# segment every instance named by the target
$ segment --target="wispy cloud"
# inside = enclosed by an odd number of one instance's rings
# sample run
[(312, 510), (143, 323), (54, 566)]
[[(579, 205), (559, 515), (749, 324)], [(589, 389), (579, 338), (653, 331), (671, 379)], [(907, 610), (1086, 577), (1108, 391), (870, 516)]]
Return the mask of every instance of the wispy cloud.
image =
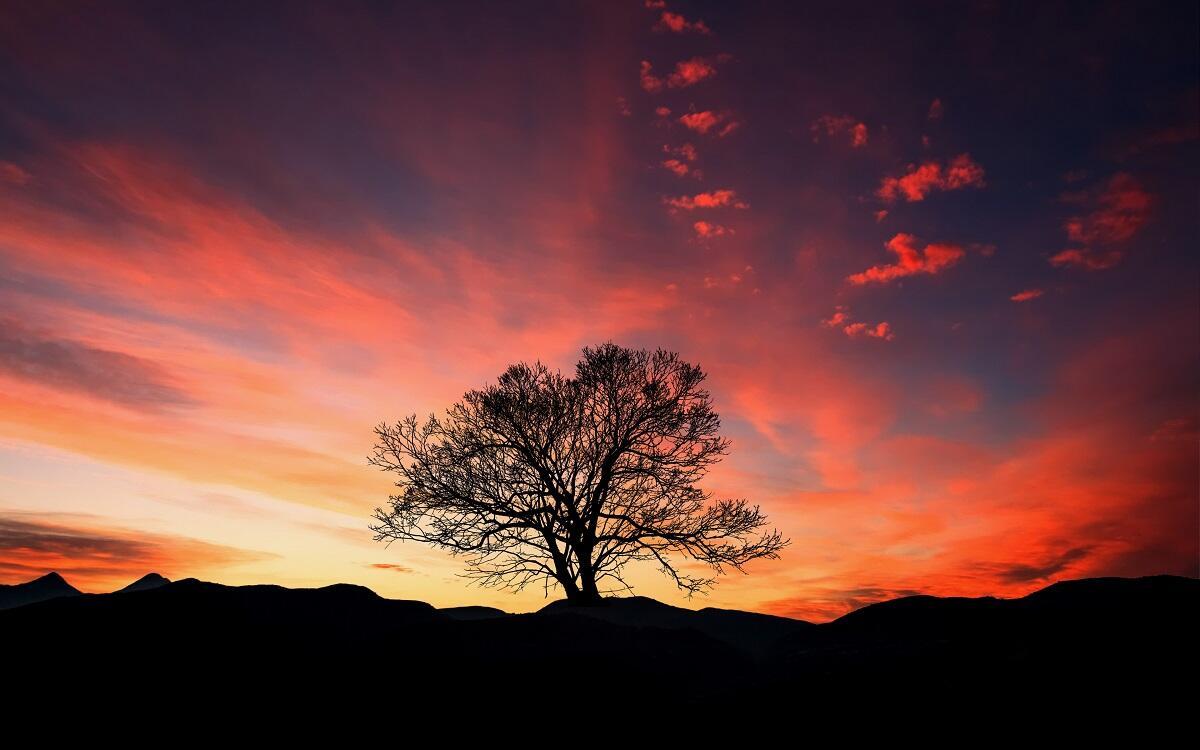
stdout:
[(175, 383), (162, 367), (156, 363), (125, 353), (96, 347), (83, 342), (29, 329), (17, 321), (0, 319), (0, 371), (47, 387), (84, 393), (123, 406), (145, 410), (158, 410), (170, 407), (193, 405), (195, 400)]
[(1068, 241), (1076, 245), (1051, 256), (1050, 263), (1055, 266), (1100, 270), (1111, 268), (1119, 264), (1126, 253), (1121, 246), (1128, 242), (1148, 220), (1153, 201), (1152, 197), (1135, 178), (1126, 173), (1117, 173), (1100, 190), (1069, 196), (1073, 200), (1090, 204), (1094, 209), (1088, 213), (1070, 217), (1064, 224)]
[(187, 576), (205, 569), (271, 559), (271, 554), (209, 543), (183, 536), (133, 531), (95, 524), (78, 517), (8, 512), (0, 515), (0, 577), (9, 582), (21, 582), (55, 570), (72, 582), (91, 589), (110, 590), (152, 571), (172, 577)]
[(1044, 295), (1044, 290), (1040, 289), (1027, 289), (1011, 296), (1009, 300), (1016, 302), (1026, 302), (1040, 297)]

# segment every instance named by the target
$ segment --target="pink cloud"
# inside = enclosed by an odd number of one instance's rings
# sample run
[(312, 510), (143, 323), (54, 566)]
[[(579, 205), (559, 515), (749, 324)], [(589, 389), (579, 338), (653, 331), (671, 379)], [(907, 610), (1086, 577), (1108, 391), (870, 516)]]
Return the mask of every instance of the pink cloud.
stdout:
[(983, 168), (972, 160), (969, 155), (964, 153), (956, 157), (945, 167), (936, 160), (925, 162), (920, 165), (909, 165), (907, 173), (899, 177), (885, 177), (876, 194), (886, 202), (893, 202), (901, 197), (910, 202), (922, 201), (928, 194), (937, 191), (948, 191), (971, 187), (981, 188), (985, 186)]
[(897, 262), (893, 264), (875, 266), (846, 278), (850, 283), (856, 285), (864, 285), (870, 283), (886, 283), (895, 279), (918, 274), (935, 274), (954, 265), (965, 256), (965, 252), (961, 246), (949, 244), (928, 244), (922, 249), (918, 247), (918, 242), (913, 235), (902, 233), (896, 235), (885, 244), (886, 248), (897, 256)]
[(944, 108), (940, 99), (936, 98), (931, 103), (927, 114), (927, 118), (932, 121), (940, 120), (943, 116), (944, 112)]
[(654, 31), (669, 31), (675, 33), (683, 33), (692, 32), (704, 35), (710, 35), (711, 31), (702, 20), (692, 22), (687, 20), (683, 15), (664, 11), (654, 27)]
[(735, 190), (721, 189), (709, 192), (704, 192), (691, 196), (683, 196), (664, 199), (666, 203), (674, 208), (689, 211), (702, 208), (731, 207), (741, 209), (749, 208), (749, 204), (738, 199)]

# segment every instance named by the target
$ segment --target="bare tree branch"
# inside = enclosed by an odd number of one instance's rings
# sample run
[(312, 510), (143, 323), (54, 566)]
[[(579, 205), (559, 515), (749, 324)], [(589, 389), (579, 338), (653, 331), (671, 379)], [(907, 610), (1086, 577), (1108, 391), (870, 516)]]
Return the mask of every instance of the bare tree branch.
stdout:
[[(696, 485), (729, 450), (699, 367), (681, 361), (674, 352), (625, 349), (610, 343), (586, 349), (570, 379), (540, 363), (511, 365), (493, 386), (467, 392), (442, 418), (432, 415), (423, 423), (414, 415), (392, 425), (378, 424), (370, 464), (397, 475), (398, 494), (390, 497), (388, 508), (376, 508), (372, 527), (377, 541), (419, 541), (464, 557), (467, 575), (483, 585), (520, 589), (531, 583), (559, 584), (570, 601), (586, 603), (600, 599), (599, 582), (610, 581), (614, 591), (631, 590), (623, 575), (629, 561), (652, 561), (687, 594), (706, 590), (729, 568), (741, 571), (750, 560), (775, 557), (788, 542), (776, 531), (758, 533), (767, 523), (758, 506), (742, 500), (714, 500)], [(707, 565), (714, 575), (706, 578), (681, 573), (674, 557), (690, 558)]]

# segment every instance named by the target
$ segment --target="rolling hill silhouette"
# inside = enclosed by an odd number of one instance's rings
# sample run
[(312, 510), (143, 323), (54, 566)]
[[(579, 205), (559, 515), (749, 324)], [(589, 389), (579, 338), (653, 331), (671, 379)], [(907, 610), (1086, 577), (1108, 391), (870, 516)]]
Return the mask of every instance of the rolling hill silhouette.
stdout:
[(1195, 674), (1200, 626), (1200, 580), (1167, 576), (1136, 579), (1093, 579), (1059, 583), (1020, 599), (909, 597), (868, 606), (826, 624), (713, 608), (690, 610), (639, 597), (608, 600), (600, 607), (573, 607), (557, 601), (532, 614), (510, 614), (488, 607), (435, 608), (423, 602), (385, 599), (364, 587), (342, 584), (313, 589), (290, 589), (272, 585), (228, 586), (188, 579), (104, 594), (80, 594), (59, 578), (48, 576), (22, 586), (76, 592), (0, 611), (0, 639), (17, 645), (9, 674), (29, 685), (61, 684), (64, 673), (109, 684), (105, 699), (130, 701), (169, 694), (180, 700), (203, 700), (216, 685), (230, 701), (321, 699), (323, 706), (377, 700), (381, 691), (416, 705), (456, 699), (463, 689), (529, 696), (559, 682), (579, 681), (589, 695), (655, 700), (659, 705), (773, 707), (782, 710), (829, 704), (852, 694), (857, 701), (912, 699), (949, 701), (1018, 695), (1046, 699), (1067, 694), (1104, 699), (1157, 695)]

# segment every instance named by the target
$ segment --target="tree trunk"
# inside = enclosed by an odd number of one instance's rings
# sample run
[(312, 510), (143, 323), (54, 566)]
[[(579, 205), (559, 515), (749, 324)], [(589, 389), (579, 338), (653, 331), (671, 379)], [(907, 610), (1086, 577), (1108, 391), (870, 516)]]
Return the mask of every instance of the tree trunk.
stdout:
[(584, 606), (598, 605), (603, 600), (597, 588), (594, 570), (592, 566), (591, 550), (580, 546), (577, 550), (577, 557), (579, 564), (579, 582), (577, 596), (573, 599), (568, 595), (568, 600), (573, 604)]

